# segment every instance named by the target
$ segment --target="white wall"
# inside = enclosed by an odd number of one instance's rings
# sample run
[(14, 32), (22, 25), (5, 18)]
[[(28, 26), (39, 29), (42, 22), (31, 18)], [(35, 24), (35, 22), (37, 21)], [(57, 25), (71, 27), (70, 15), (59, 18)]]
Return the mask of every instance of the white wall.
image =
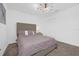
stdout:
[[(46, 19), (46, 22), (48, 23), (44, 24), (48, 26), (43, 28), (46, 30), (44, 32), (50, 36), (57, 38), (55, 39), (66, 43), (68, 43), (74, 45), (79, 46), (79, 6), (77, 6), (72, 8), (71, 8), (60, 12), (55, 15), (55, 17), (51, 17)], [(47, 22), (47, 20), (48, 20), (48, 21)]]
[(0, 55), (2, 55), (5, 50), (6, 46), (7, 46), (6, 33), (6, 25), (0, 23), (0, 46), (1, 52), (0, 50)]

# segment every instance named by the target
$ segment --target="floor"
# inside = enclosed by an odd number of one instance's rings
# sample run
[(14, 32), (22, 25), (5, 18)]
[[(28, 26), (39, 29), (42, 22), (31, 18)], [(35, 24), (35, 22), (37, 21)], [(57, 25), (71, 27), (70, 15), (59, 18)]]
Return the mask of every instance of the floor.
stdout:
[(62, 42), (58, 42), (58, 48), (53, 51), (52, 52), (47, 55), (49, 56), (79, 56), (79, 47), (73, 46)]
[[(55, 50), (51, 50), (51, 52), (47, 54), (46, 53), (46, 52), (50, 51), (48, 50), (42, 51), (34, 55), (35, 56), (44, 56), (45, 53), (46, 55), (49, 56), (79, 56), (79, 47), (73, 46), (62, 42), (58, 42), (58, 46)], [(16, 43), (12, 44), (10, 44), (7, 48), (4, 54), (4, 56), (17, 56), (18, 53), (17, 50), (18, 52)]]

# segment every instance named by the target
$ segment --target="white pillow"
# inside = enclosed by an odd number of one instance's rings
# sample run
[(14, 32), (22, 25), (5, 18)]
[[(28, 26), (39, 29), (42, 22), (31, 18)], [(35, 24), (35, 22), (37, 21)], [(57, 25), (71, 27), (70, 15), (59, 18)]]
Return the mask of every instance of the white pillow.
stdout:
[(25, 31), (25, 36), (28, 36), (28, 31)]

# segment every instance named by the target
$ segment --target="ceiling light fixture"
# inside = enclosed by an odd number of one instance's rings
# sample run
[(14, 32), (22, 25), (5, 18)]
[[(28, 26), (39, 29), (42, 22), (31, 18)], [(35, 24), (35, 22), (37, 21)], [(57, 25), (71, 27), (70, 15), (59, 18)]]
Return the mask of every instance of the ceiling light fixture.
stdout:
[(49, 11), (49, 7), (47, 3), (43, 3), (39, 4), (39, 5), (37, 9), (40, 11), (44, 12), (48, 12)]

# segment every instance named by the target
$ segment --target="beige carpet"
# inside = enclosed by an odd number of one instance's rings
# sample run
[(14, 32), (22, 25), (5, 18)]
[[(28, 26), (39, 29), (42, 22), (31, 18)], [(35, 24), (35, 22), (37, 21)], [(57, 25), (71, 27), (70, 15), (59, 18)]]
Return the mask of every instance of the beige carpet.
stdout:
[[(65, 43), (59, 42), (58, 43), (58, 47), (54, 50), (52, 50), (51, 49), (53, 48), (47, 49), (38, 53), (32, 56), (45, 56), (43, 55), (52, 56), (79, 56), (79, 47), (73, 46)], [(14, 44), (11, 44), (7, 47), (5, 51), (4, 56), (17, 56), (18, 54), (17, 50), (18, 52), (17, 48), (17, 44), (16, 43), (12, 43)], [(48, 53), (50, 49), (51, 50), (51, 51), (50, 53), (47, 54), (47, 51)]]

